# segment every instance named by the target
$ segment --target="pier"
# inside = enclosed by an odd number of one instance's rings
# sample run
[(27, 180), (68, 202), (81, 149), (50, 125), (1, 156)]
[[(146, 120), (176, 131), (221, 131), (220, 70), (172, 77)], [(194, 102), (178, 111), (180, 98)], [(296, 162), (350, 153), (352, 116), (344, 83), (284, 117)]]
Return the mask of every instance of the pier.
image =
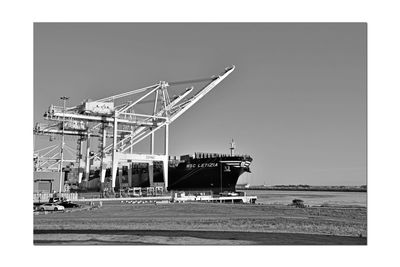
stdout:
[(244, 203), (253, 204), (257, 201), (257, 196), (213, 196), (209, 195), (203, 196), (181, 195), (170, 195), (166, 196), (161, 196), (139, 197), (113, 198), (80, 198), (73, 201), (76, 202), (113, 202), (117, 201), (121, 202), (137, 204), (144, 203), (155, 203), (159, 202), (166, 203), (174, 203), (197, 202), (220, 203)]

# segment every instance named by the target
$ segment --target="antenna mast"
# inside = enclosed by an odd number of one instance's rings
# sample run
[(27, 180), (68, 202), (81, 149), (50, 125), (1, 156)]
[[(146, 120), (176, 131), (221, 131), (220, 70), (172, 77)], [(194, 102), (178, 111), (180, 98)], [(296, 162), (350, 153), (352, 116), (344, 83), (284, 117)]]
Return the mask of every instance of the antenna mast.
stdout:
[(231, 146), (230, 145), (231, 156), (234, 156), (234, 152), (235, 148), (236, 147), (233, 139), (232, 140), (230, 144)]

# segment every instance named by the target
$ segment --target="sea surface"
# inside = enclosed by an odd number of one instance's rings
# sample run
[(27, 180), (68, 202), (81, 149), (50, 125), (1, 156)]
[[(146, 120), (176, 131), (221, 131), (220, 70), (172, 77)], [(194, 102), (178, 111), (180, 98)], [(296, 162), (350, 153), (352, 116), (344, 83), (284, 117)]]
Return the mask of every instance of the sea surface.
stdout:
[(303, 200), (305, 205), (314, 206), (324, 205), (339, 206), (358, 206), (367, 207), (367, 192), (336, 192), (314, 191), (289, 191), (267, 190), (243, 190), (248, 195), (254, 195), (258, 197), (256, 203), (267, 204), (282, 204), (286, 205), (292, 203), (292, 199), (299, 199)]

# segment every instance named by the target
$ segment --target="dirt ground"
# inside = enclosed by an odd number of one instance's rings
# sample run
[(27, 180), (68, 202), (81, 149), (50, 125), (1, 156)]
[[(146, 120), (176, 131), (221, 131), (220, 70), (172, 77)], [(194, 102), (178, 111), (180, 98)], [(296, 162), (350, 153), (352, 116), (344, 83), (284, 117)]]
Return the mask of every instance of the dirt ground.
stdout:
[(69, 244), (79, 245), (100, 244), (153, 244), (194, 245), (230, 245), (273, 244), (277, 245), (294, 244), (325, 244), (329, 245), (350, 244), (366, 244), (367, 228), (367, 208), (314, 207), (304, 208), (298, 208), (279, 205), (264, 205), (205, 203), (147, 204), (124, 204), (115, 202), (103, 204), (103, 206), (95, 209), (61, 213), (40, 214), (34, 216), (34, 243), (40, 245)]

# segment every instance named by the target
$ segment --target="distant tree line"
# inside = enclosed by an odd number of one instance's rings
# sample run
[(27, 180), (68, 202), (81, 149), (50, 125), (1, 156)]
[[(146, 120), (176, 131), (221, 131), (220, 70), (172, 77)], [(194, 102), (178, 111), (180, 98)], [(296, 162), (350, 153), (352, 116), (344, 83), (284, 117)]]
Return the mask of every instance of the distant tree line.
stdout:
[(352, 192), (365, 192), (367, 191), (367, 187), (366, 185), (356, 186), (317, 186), (298, 184), (300, 185), (278, 185), (268, 186), (264, 185), (252, 186), (246, 188), (243, 186), (239, 186), (235, 187), (238, 189), (245, 190), (280, 190), (285, 191), (283, 190), (290, 191), (329, 191)]

